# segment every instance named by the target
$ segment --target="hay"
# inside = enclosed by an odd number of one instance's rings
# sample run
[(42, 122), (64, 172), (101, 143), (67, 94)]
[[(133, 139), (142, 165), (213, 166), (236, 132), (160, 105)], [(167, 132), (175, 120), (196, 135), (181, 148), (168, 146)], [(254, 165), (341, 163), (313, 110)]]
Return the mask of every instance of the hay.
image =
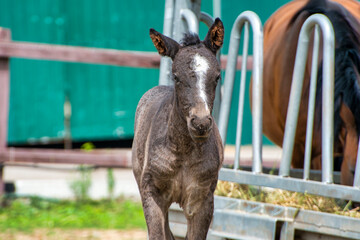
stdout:
[(360, 218), (360, 211), (359, 207), (351, 209), (352, 203), (351, 201), (347, 202), (340, 200), (303, 193), (299, 193), (277, 189), (272, 189), (239, 184), (231, 182), (218, 181), (217, 187), (215, 191), (215, 195), (254, 201), (274, 204), (289, 207), (294, 207), (300, 209), (317, 211), (353, 217)]

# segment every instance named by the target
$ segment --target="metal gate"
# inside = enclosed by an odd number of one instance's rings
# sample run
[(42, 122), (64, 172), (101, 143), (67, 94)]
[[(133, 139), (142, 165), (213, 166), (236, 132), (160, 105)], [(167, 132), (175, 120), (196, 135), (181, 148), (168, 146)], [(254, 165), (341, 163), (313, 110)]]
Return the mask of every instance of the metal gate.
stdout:
[[(224, 86), (224, 94), (221, 104), (219, 120), (219, 128), (224, 143), (226, 139), (227, 123), (229, 116), (232, 89), (234, 84), (236, 62), (241, 33), (244, 27), (244, 45), (243, 58), (247, 58), (247, 50), (249, 39), (249, 25), (253, 32), (253, 85), (253, 162), (251, 171), (238, 170), (240, 157), (242, 111), (244, 99), (243, 90), (240, 91), (234, 169), (222, 168), (219, 175), (219, 180), (228, 181), (244, 184), (275, 188), (347, 200), (360, 201), (360, 166), (359, 153), (355, 173), (354, 186), (347, 186), (335, 184), (333, 180), (333, 114), (334, 101), (333, 97), (334, 87), (334, 35), (331, 23), (326, 16), (319, 14), (312, 15), (305, 22), (300, 33), (294, 71), (284, 138), (282, 158), (278, 175), (271, 175), (263, 172), (262, 163), (262, 57), (263, 51), (262, 26), (258, 17), (255, 13), (247, 11), (239, 15), (232, 28)], [(212, 226), (207, 239), (292, 239), (296, 238), (305, 239), (360, 239), (360, 219), (294, 208), (221, 197), (215, 197), (215, 209)], [(323, 97), (325, 105), (322, 115), (323, 123), (322, 147), (323, 151), (322, 160), (321, 181), (310, 180), (310, 150), (315, 99), (316, 67), (312, 66), (310, 97), (308, 119), (306, 149), (303, 176), (299, 178), (290, 177), (290, 168), (299, 108), (300, 97), (304, 75), (304, 69), (311, 31), (315, 28), (315, 43), (319, 41), (320, 29), (323, 37), (323, 68), (328, 70), (323, 72), (323, 78), (328, 80), (323, 82)], [(185, 237), (186, 227), (186, 220), (177, 206), (173, 206), (169, 217), (174, 235), (180, 238)], [(245, 77), (246, 61), (243, 61), (243, 66), (240, 87), (245, 86)], [(318, 57), (319, 44), (314, 44), (313, 57)]]

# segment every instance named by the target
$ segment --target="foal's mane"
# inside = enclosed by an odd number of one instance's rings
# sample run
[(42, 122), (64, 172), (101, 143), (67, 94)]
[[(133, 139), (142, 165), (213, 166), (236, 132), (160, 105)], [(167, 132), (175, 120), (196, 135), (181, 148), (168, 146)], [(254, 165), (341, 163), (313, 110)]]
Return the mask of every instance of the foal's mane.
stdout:
[[(307, 4), (294, 15), (289, 24), (288, 29), (293, 25), (299, 16), (302, 16), (304, 21), (311, 15), (317, 13), (321, 13), (327, 16), (333, 24), (335, 35), (336, 44), (335, 45), (335, 93), (334, 98), (335, 102), (334, 111), (334, 135), (338, 136), (341, 127), (342, 121), (340, 117), (340, 111), (341, 103), (344, 102), (349, 108), (354, 116), (358, 135), (360, 132), (360, 79), (359, 75), (360, 69), (360, 23), (343, 7), (337, 3), (330, 2), (326, 0), (309, 0)], [(321, 119), (322, 92), (322, 64), (320, 64), (318, 71), (317, 89), (316, 96), (316, 115), (317, 119)], [(320, 120), (318, 124), (317, 128), (320, 128)]]
[(185, 33), (183, 39), (180, 41), (182, 46), (184, 47), (187, 46), (197, 45), (200, 44), (201, 40), (200, 42), (199, 36), (195, 33), (189, 32), (190, 33)]

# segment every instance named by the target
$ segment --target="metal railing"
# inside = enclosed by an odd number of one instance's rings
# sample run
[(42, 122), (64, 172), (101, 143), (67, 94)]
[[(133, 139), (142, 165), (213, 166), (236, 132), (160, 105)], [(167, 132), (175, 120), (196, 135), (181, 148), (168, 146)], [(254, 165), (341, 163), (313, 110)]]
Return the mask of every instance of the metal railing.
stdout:
[(333, 158), (334, 124), (333, 120), (334, 110), (334, 65), (335, 53), (334, 46), (335, 42), (334, 31), (331, 22), (325, 15), (319, 14), (314, 14), (305, 21), (301, 29), (299, 37), (294, 69), (291, 89), (286, 121), (283, 143), (283, 153), (280, 168), (280, 176), (289, 176), (295, 138), (296, 129), (303, 84), (304, 80), (304, 75), (311, 33), (315, 26), (315, 35), (310, 84), (309, 105), (306, 137), (304, 179), (308, 179), (309, 177), (311, 154), (311, 144), (313, 128), (313, 122), (315, 106), (315, 101), (318, 57), (319, 47), (319, 28), (321, 29), (323, 40), (323, 75), (322, 88), (323, 88), (322, 103), (322, 181), (326, 183), (333, 183)]
[[(234, 182), (250, 185), (269, 187), (342, 199), (360, 201), (360, 145), (358, 151), (358, 156), (355, 173), (354, 186), (348, 186), (333, 184), (333, 147), (334, 69), (334, 34), (331, 23), (326, 16), (318, 14), (312, 16), (306, 20), (301, 30), (295, 63), (284, 141), (284, 146), (279, 175), (265, 174), (262, 168), (262, 90), (263, 40), (261, 21), (255, 13), (247, 11), (239, 15), (232, 28), (224, 86), (224, 92), (219, 119), (219, 128), (223, 143), (225, 143), (233, 89), (237, 67), (240, 38), (243, 29), (244, 34), (239, 95), (239, 102), (236, 135), (236, 149), (233, 169), (221, 168), (219, 175), (219, 180)], [(223, 197), (215, 196), (215, 206), (213, 222), (207, 239), (218, 240), (229, 239), (295, 239), (295, 231), (306, 238), (313, 237), (333, 236), (337, 239), (343, 238), (360, 239), (360, 219), (343, 216), (269, 204)], [(301, 91), (304, 77), (305, 62), (307, 58), (310, 36), (315, 28), (310, 87), (304, 173), (296, 178), (290, 176), (291, 161), (298, 115)], [(253, 165), (251, 171), (239, 170), (245, 83), (246, 79), (247, 61), (249, 41), (249, 29), (250, 25), (253, 32), (253, 86), (252, 90), (253, 124)], [(322, 163), (323, 167), (321, 181), (310, 180), (310, 168), (311, 146), (314, 116), (317, 72), (319, 53), (320, 31), (323, 39), (323, 108), (322, 117), (323, 121), (322, 138), (323, 150)], [(171, 228), (175, 236), (185, 238), (186, 228), (187, 221), (178, 206), (172, 206), (169, 219)]]
[[(233, 89), (237, 67), (240, 36), (244, 30), (243, 50), (242, 55), (238, 113), (236, 136), (236, 149), (233, 169), (221, 168), (219, 175), (219, 180), (227, 181), (250, 185), (269, 187), (342, 199), (360, 201), (360, 148), (359, 146), (354, 182), (354, 186), (348, 186), (333, 184), (333, 155), (334, 73), (334, 34), (331, 23), (326, 16), (318, 14), (312, 16), (305, 21), (300, 33), (296, 57), (283, 146), (284, 146), (279, 175), (266, 174), (266, 168), (262, 169), (262, 89), (263, 41), (262, 26), (259, 18), (255, 13), (247, 11), (239, 15), (232, 28), (224, 85), (224, 93), (221, 105), (219, 120), (219, 131), (225, 144)], [(215, 206), (213, 222), (207, 239), (218, 240), (229, 239), (295, 239), (295, 231), (305, 238), (332, 236), (336, 239), (344, 238), (351, 239), (360, 239), (359, 223), (359, 219), (343, 216), (269, 204), (223, 197), (215, 196)], [(310, 86), (304, 172), (296, 178), (290, 176), (291, 161), (303, 82), (310, 38), (313, 29), (315, 29)], [(240, 162), (240, 151), (246, 75), (249, 40), (249, 29), (251, 25), (253, 33), (253, 85), (252, 89), (253, 125), (253, 163), (251, 171), (239, 170)], [(311, 146), (314, 116), (316, 86), (319, 52), (320, 33), (322, 33), (323, 51), (323, 113), (322, 146), (323, 150), (322, 161), (323, 168), (321, 181), (310, 180), (310, 168)], [(185, 238), (187, 221), (178, 206), (172, 206), (169, 217), (171, 229), (176, 237)]]
[(258, 16), (253, 12), (249, 11), (245, 11), (238, 16), (233, 25), (230, 38), (229, 50), (224, 83), (224, 89), (223, 98), (221, 104), (219, 120), (219, 129), (224, 145), (226, 141), (226, 136), (230, 111), (232, 95), (236, 70), (237, 58), (242, 30), (244, 29), (244, 38), (243, 57), (241, 73), (238, 116), (236, 139), (236, 152), (234, 165), (234, 169), (237, 169), (239, 165), (242, 127), (243, 112), (246, 75), (247, 66), (246, 66), (248, 54), (249, 30), (249, 24), (252, 28), (253, 32), (253, 92), (252, 98), (253, 104), (253, 168), (253, 172), (260, 173), (262, 169), (262, 96), (263, 44), (262, 24)]
[[(245, 184), (269, 187), (330, 197), (359, 201), (360, 197), (360, 162), (357, 162), (353, 186), (333, 184), (333, 153), (334, 131), (333, 127), (334, 101), (334, 33), (331, 23), (325, 15), (315, 14), (307, 19), (301, 29), (294, 68), (293, 79), (289, 102), (283, 147), (283, 153), (278, 176), (262, 173), (262, 154), (262, 63), (262, 27), (255, 13), (249, 12), (243, 12), (236, 20), (232, 29), (224, 87), (224, 96), (221, 107), (219, 126), (220, 133), (225, 143), (235, 74), (235, 68), (241, 31), (245, 27), (243, 58), (247, 57), (248, 33), (248, 24), (252, 26), (254, 46), (253, 55), (254, 59), (253, 74), (253, 97), (252, 101), (253, 113), (253, 164), (252, 171), (237, 170), (239, 166), (239, 159), (242, 117), (244, 83), (245, 81), (244, 60), (240, 86), (239, 109), (236, 140), (236, 148), (234, 169), (222, 168), (219, 174), (219, 180), (235, 182)], [(308, 119), (305, 164), (303, 179), (290, 177), (290, 171), (295, 134), (299, 110), (300, 99), (310, 38), (313, 29), (315, 29), (311, 81)], [(309, 180), (311, 148), (311, 140), (313, 128), (317, 63), (319, 48), (319, 32), (322, 32), (323, 46), (323, 78), (322, 139), (322, 182)]]

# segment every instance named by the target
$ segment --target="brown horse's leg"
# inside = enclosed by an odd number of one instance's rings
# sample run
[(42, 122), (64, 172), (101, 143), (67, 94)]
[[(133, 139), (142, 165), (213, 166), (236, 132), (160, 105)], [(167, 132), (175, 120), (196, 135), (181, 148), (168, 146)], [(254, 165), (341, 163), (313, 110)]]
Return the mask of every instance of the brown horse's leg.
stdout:
[(196, 204), (200, 206), (197, 211), (193, 213), (188, 209), (184, 209), (185, 211), (185, 215), (188, 221), (187, 228), (187, 234), (185, 239), (188, 240), (205, 240), (207, 235), (208, 230), (212, 219), (214, 208), (214, 197), (211, 193), (211, 196), (208, 196), (202, 201), (203, 202)]
[(344, 104), (342, 104), (340, 110), (340, 116), (343, 122), (345, 129), (346, 129), (344, 139), (345, 137), (344, 146), (344, 155), (342, 164), (341, 169), (341, 184), (352, 186), (353, 185), (354, 177), (354, 173), (356, 165), (357, 154), (358, 150), (358, 145), (359, 141), (357, 131), (355, 118), (353, 114), (349, 108)]
[(292, 163), (292, 167), (295, 168), (303, 168), (304, 166), (304, 144), (299, 142), (295, 142), (293, 152)]
[(148, 191), (145, 191), (145, 193), (140, 195), (142, 196), (143, 208), (146, 221), (147, 224), (149, 240), (173, 240), (174, 238), (171, 232), (169, 227), (168, 216), (168, 212), (169, 204), (167, 204), (165, 200), (158, 196), (156, 196)]
[(353, 185), (354, 175), (354, 174), (347, 161), (344, 158), (341, 168), (341, 184), (351, 186)]

